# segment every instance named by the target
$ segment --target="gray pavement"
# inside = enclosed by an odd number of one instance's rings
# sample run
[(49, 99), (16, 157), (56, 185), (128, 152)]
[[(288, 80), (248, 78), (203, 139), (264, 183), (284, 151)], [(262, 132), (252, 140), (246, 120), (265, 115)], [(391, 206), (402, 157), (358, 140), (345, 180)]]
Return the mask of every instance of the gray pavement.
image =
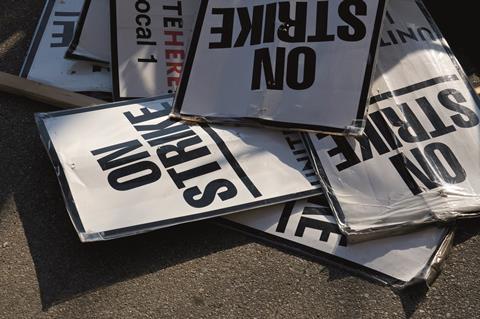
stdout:
[[(429, 292), (417, 289), (399, 293), (336, 268), (264, 244), (248, 237), (206, 222), (194, 223), (135, 237), (99, 244), (80, 244), (66, 212), (54, 172), (38, 136), (33, 118), (34, 112), (54, 110), (49, 106), (0, 93), (0, 318), (94, 318), (229, 317), (285, 318), (298, 317), (339, 318), (472, 318), (480, 317), (480, 267), (479, 238), (480, 221), (471, 220), (460, 223), (453, 251), (442, 274)], [(43, 5), (41, 0), (0, 0), (0, 71), (18, 74)]]

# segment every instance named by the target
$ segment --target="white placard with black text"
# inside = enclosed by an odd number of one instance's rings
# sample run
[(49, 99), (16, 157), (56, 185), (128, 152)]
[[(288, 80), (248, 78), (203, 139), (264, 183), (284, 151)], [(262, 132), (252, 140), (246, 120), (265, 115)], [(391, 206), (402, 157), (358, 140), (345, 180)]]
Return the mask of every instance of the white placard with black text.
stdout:
[(371, 77), (386, 0), (277, 1), (255, 0), (251, 1), (231, 0), (202, 0), (189, 54), (179, 89), (175, 101), (173, 116), (195, 121), (228, 122), (337, 133), (357, 133), (363, 126)]
[[(415, 233), (375, 240), (352, 245), (347, 242), (345, 236), (341, 233), (325, 198), (321, 196), (258, 209), (246, 212), (233, 214), (224, 217), (228, 226), (232, 227), (282, 246), (308, 255), (339, 264), (347, 268), (364, 274), (386, 283), (400, 285), (419, 279), (429, 282), (435, 279), (436, 273), (430, 271), (435, 256), (446, 255), (444, 250), (448, 248), (451, 237), (448, 230), (435, 227), (429, 227)], [(439, 262), (443, 261), (441, 257)]]
[(349, 235), (368, 236), (381, 231), (388, 235), (394, 230), (400, 231), (420, 224), (457, 218), (478, 216), (480, 209), (480, 102), (454, 56), (421, 2), (413, 0), (390, 1), (387, 11), (373, 86), (368, 118), (364, 135), (356, 138), (332, 137), (310, 134), (308, 140), (318, 172), (322, 179), (342, 231)]
[(66, 53), (66, 58), (88, 61), (102, 65), (109, 65), (111, 52), (110, 45), (110, 8), (110, 0), (85, 0), (77, 27), (72, 41)]
[(312, 196), (320, 192), (319, 182), (298, 134), (267, 131), (251, 128), (223, 128), (204, 125), (189, 126), (183, 123), (169, 120), (172, 97), (140, 102), (129, 102), (58, 112), (37, 114), (36, 118), (43, 142), (49, 153), (61, 183), (68, 210), (82, 241), (91, 241), (121, 237), (182, 223), (237, 212)]
[(151, 97), (175, 92), (179, 84), (193, 28), (199, 5), (199, 0), (134, 0), (111, 0), (111, 54), (114, 94), (115, 99)]
[(47, 0), (44, 10), (40, 19), (28, 53), (20, 74), (23, 77), (46, 84), (72, 91), (81, 92), (104, 92), (108, 94), (112, 91), (112, 86), (111, 75), (108, 69), (93, 65), (84, 61), (78, 61), (68, 60), (64, 58), (66, 52), (73, 38), (76, 24), (79, 18), (84, 1), (80, 0)]

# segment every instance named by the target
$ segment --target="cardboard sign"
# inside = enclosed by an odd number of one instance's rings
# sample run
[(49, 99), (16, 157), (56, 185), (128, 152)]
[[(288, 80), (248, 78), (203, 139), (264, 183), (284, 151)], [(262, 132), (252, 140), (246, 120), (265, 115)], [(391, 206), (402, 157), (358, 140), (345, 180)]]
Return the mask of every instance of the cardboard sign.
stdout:
[(48, 0), (46, 4), (38, 25), (28, 53), (20, 74), (23, 77), (46, 84), (72, 91), (81, 92), (105, 92), (109, 94), (112, 90), (110, 70), (98, 66), (94, 66), (89, 63), (81, 61), (64, 60), (65, 53), (73, 37), (76, 23), (79, 17), (84, 1), (76, 0)]
[(354, 245), (350, 245), (340, 231), (326, 200), (324, 195), (306, 200), (295, 201), (282, 205), (271, 206), (247, 212), (232, 214), (224, 217), (226, 225), (263, 239), (286, 248), (291, 249), (354, 271), (388, 284), (402, 285), (420, 280), (431, 283), (439, 272), (432, 271), (431, 267), (443, 261), (453, 236), (451, 232), (445, 229), (434, 227), (430, 227), (411, 234), (370, 241)]
[(164, 0), (160, 1), (148, 0), (112, 0), (111, 13), (111, 38), (114, 99), (149, 97), (175, 92), (179, 84), (185, 58), (188, 49), (199, 4), (199, 0)]
[(125, 236), (182, 223), (237, 212), (312, 196), (320, 192), (318, 177), (314, 172), (300, 137), (297, 133), (285, 134), (249, 128), (221, 128), (206, 126), (189, 126), (183, 123), (169, 120), (172, 97), (139, 101), (132, 104), (127, 102), (60, 112), (36, 114), (36, 118), (43, 142), (49, 153), (58, 174), (69, 213), (82, 241), (95, 241)]
[(264, 1), (202, 0), (202, 3), (180, 87), (175, 102), (173, 116), (194, 121), (231, 122), (303, 130), (309, 130), (336, 133), (356, 133), (363, 125), (373, 66), (385, 4), (385, 0), (333, 1)]
[(364, 135), (356, 138), (332, 137), (310, 134), (307, 138), (316, 166), (341, 229), (352, 238), (404, 230), (425, 223), (478, 216), (480, 211), (480, 121), (479, 100), (445, 41), (421, 3), (414, 0), (398, 0), (390, 2), (387, 12), (370, 103), (368, 119)]
[(110, 14), (110, 0), (85, 0), (85, 1), (75, 33), (74, 37), (65, 55), (66, 58), (79, 60), (83, 60), (104, 65), (108, 65), (110, 62), (111, 49), (110, 48), (110, 22), (109, 18)]

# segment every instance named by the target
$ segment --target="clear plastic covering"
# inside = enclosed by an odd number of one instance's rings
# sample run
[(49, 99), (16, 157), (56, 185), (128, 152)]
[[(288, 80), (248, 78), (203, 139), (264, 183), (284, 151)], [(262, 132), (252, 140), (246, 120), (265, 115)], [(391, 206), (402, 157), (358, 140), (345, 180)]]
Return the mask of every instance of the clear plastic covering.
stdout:
[(283, 133), (252, 128), (229, 128), (204, 125), (192, 126), (182, 122), (171, 121), (168, 116), (171, 110), (172, 96), (64, 111), (37, 114), (36, 118), (42, 140), (50, 156), (60, 182), (69, 214), (82, 241), (96, 241), (128, 236), (169, 226), (309, 197), (321, 193), (318, 180), (309, 161), (306, 150), (298, 133)]
[(426, 223), (446, 221), (458, 218), (479, 216), (480, 208), (480, 102), (450, 49), (421, 2), (413, 0), (396, 0), (389, 3), (384, 23), (364, 134), (358, 137), (325, 136), (318, 134), (305, 135), (305, 139), (341, 230), (353, 241), (404, 232)]

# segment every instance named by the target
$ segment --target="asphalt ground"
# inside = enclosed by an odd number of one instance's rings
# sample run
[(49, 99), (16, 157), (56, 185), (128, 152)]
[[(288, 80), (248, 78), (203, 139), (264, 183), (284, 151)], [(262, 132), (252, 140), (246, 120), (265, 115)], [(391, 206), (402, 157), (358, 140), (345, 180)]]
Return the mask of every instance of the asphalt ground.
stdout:
[[(39, 139), (33, 117), (34, 112), (54, 110), (51, 106), (0, 93), (0, 318), (92, 318), (227, 317), (285, 318), (298, 317), (336, 318), (474, 318), (480, 316), (480, 267), (479, 238), (480, 220), (460, 222), (454, 247), (443, 272), (429, 292), (419, 288), (400, 293), (344, 271), (267, 245), (248, 237), (206, 222), (194, 223), (135, 237), (97, 244), (80, 244), (68, 217), (53, 169)], [(0, 71), (18, 74), (43, 5), (41, 0), (1, 0), (0, 5)]]

